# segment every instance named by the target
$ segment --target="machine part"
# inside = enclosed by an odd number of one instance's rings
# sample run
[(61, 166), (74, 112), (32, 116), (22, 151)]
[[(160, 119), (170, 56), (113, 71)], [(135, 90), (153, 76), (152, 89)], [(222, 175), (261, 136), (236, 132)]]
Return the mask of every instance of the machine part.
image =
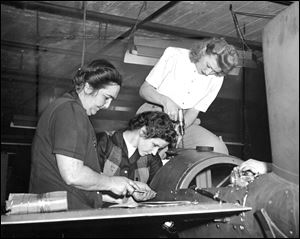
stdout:
[(212, 152), (198, 152), (194, 149), (185, 149), (178, 151), (177, 155), (167, 162), (155, 175), (150, 184), (151, 188), (156, 191), (168, 191), (187, 188), (195, 184), (199, 188), (204, 188), (216, 185), (224, 178), (230, 174), (233, 167), (240, 165), (243, 161), (233, 156)]
[(177, 153), (176, 149), (168, 149), (166, 152), (167, 157), (170, 158), (175, 156), (179, 154)]
[(179, 132), (182, 137), (185, 133), (185, 125), (184, 116), (183, 109), (179, 109), (178, 112), (179, 129)]
[(255, 212), (255, 216), (256, 216), (261, 226), (264, 233), (267, 238), (277, 238), (275, 231), (279, 234), (280, 237), (284, 238), (288, 238), (276, 225), (271, 219), (268, 214), (263, 207), (261, 209)]
[(235, 186), (245, 187), (250, 183), (254, 181), (259, 175), (260, 174), (255, 174), (249, 170), (245, 171), (240, 171), (236, 166), (232, 171), (230, 177), (230, 182)]
[(214, 147), (208, 146), (196, 146), (196, 151), (199, 152), (212, 152), (214, 149)]
[(162, 229), (166, 230), (168, 233), (174, 235), (172, 234), (177, 234), (176, 228), (175, 227), (175, 223), (172, 221), (167, 221), (162, 224)]
[(195, 188), (194, 190), (202, 195), (206, 196), (221, 203), (226, 203), (226, 201), (219, 198), (219, 190), (218, 192), (214, 194), (210, 192), (200, 188)]

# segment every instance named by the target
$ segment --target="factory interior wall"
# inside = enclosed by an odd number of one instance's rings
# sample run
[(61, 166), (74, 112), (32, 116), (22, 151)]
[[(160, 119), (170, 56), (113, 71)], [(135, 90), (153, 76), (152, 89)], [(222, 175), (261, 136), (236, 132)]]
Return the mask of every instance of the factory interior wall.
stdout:
[(264, 58), (266, 62), (265, 67), (268, 108), (268, 112), (270, 121), (270, 129), (273, 163), (273, 171), (280, 176), (299, 185), (299, 2), (296, 2), (287, 9), (282, 12), (266, 25), (263, 35)]

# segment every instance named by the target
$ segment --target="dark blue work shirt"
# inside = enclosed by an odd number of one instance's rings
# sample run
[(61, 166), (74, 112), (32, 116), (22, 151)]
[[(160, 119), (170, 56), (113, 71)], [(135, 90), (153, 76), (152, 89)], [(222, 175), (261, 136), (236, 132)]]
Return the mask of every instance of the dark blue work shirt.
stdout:
[(94, 191), (85, 191), (66, 184), (60, 174), (57, 164), (55, 154), (60, 154), (80, 160), (82, 160), (84, 165), (95, 171), (100, 173), (101, 171), (96, 150), (96, 137), (94, 129), (86, 112), (76, 92), (66, 93), (50, 104), (42, 114), (39, 120), (32, 146), (32, 160), (29, 192), (34, 193), (42, 193), (54, 191), (67, 191), (68, 203), (68, 209), (82, 209), (97, 208), (102, 206), (102, 195)]

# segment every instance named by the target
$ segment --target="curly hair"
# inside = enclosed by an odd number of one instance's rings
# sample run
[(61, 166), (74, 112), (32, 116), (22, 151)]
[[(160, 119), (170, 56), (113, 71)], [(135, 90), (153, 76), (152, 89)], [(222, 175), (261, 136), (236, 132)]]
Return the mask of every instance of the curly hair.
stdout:
[(163, 113), (165, 112), (151, 111), (146, 111), (139, 114), (138, 114), (129, 121), (127, 130), (133, 130), (142, 128), (144, 125), (146, 128), (146, 132), (144, 136), (146, 138), (159, 138), (164, 140), (170, 144), (174, 144), (175, 143), (177, 138), (177, 134), (175, 129), (174, 127), (175, 121), (171, 120), (167, 113)]
[(97, 59), (79, 69), (78, 70), (73, 80), (74, 88), (75, 86), (76, 91), (78, 91), (82, 90), (86, 82), (90, 84), (94, 90), (94, 92), (108, 85), (112, 85), (116, 84), (121, 86), (122, 82), (122, 77), (115, 67), (109, 62), (107, 60), (101, 59)]
[(217, 60), (218, 64), (222, 71), (222, 72), (218, 74), (216, 74), (221, 76), (226, 74), (235, 67), (239, 66), (239, 58), (238, 53), (234, 46), (227, 43), (224, 38), (210, 38), (202, 41), (198, 43), (190, 49), (190, 51), (189, 55), (190, 59), (193, 63), (197, 63), (204, 55), (217, 55)]

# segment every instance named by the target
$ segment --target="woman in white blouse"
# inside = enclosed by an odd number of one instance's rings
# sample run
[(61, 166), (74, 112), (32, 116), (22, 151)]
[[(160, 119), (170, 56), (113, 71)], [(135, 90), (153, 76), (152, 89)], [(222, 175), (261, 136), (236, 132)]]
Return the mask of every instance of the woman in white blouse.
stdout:
[(158, 110), (166, 112), (172, 120), (177, 120), (179, 108), (184, 110), (185, 129), (185, 134), (183, 138), (184, 148), (194, 148), (197, 146), (210, 146), (214, 147), (214, 151), (226, 154), (228, 154), (228, 150), (223, 140), (199, 125), (201, 119), (197, 118), (200, 111), (205, 112), (216, 97), (222, 85), (224, 76), (235, 67), (238, 65), (238, 55), (234, 46), (230, 45), (222, 38), (212, 38), (201, 41), (190, 50), (181, 48), (171, 47), (166, 48), (165, 52), (153, 68), (140, 88), (140, 96), (148, 102), (141, 106), (137, 113), (149, 110)]

